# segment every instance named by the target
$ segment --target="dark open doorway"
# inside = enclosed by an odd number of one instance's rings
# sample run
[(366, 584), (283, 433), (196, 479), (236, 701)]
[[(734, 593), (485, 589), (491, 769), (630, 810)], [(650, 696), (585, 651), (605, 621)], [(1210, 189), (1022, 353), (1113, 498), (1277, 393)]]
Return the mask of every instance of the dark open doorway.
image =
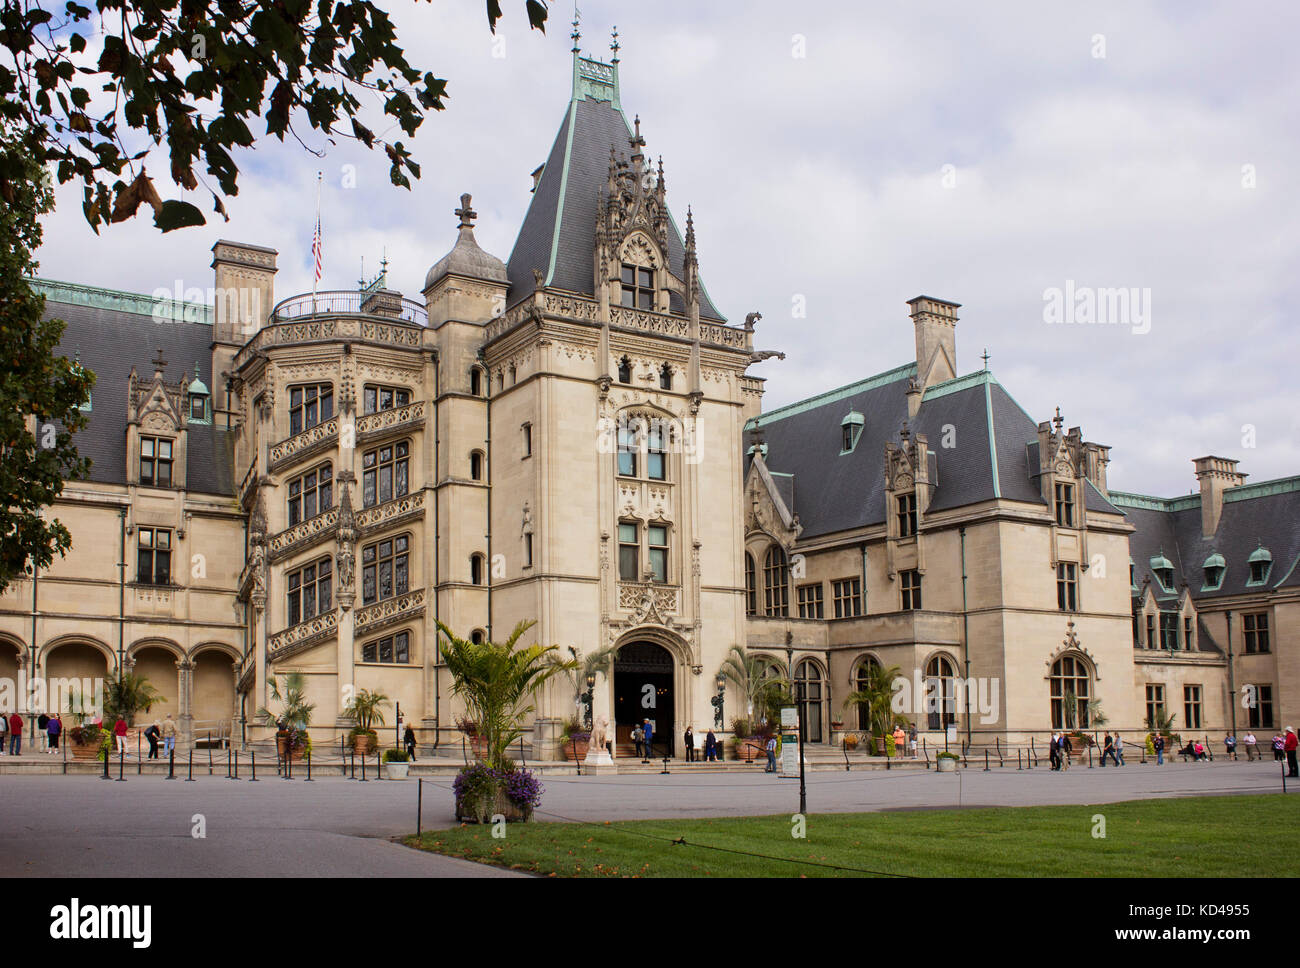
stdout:
[(620, 755), (630, 756), (635, 752), (630, 733), (647, 718), (653, 725), (653, 747), (656, 755), (673, 755), (675, 748), (675, 718), (674, 665), (671, 653), (661, 646), (650, 642), (633, 642), (622, 647), (614, 660), (614, 718)]

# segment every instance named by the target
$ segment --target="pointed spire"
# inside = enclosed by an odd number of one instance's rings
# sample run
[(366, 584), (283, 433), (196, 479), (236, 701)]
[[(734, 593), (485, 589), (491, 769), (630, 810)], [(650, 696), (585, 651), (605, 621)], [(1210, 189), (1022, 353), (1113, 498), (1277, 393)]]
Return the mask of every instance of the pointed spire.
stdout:
[(572, 22), (573, 29), (571, 34), (571, 38), (573, 42), (572, 52), (575, 54), (579, 53), (579, 41), (581, 36), (580, 29), (580, 13), (575, 1), (574, 10), (574, 18)]
[(611, 51), (613, 52), (612, 63), (616, 64), (620, 62), (618, 54), (620, 47), (618, 36), (618, 29), (616, 25), (612, 29), (612, 40), (610, 46)]

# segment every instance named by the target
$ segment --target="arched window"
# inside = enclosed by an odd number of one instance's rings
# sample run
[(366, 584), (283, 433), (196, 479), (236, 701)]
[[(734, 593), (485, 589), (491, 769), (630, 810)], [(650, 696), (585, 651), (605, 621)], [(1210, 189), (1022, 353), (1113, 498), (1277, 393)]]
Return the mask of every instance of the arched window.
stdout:
[(953, 666), (947, 658), (940, 655), (931, 659), (926, 668), (926, 683), (925, 702), (929, 730), (941, 730), (956, 722), (956, 702)]
[(745, 552), (745, 574), (746, 614), (752, 616), (757, 614), (756, 564), (752, 555)]
[(813, 661), (805, 659), (797, 664), (795, 672), (795, 697), (801, 704), (807, 743), (819, 743), (823, 741), (823, 727), (822, 723), (823, 705), (823, 683), (820, 668)]
[(630, 384), (632, 380), (631, 371), (631, 363), (628, 357), (625, 356), (620, 359), (618, 366), (618, 382), (625, 384)]
[[(880, 662), (873, 656), (867, 655), (859, 663), (854, 678), (854, 691), (864, 692), (870, 687), (870, 679), (872, 668), (880, 668)], [(858, 730), (871, 730), (870, 715), (870, 709), (864, 705), (859, 705), (858, 710)]]
[(470, 641), (475, 644), (482, 644), (485, 640), (485, 632), (481, 629), (474, 629), (471, 633), (471, 637)]
[(664, 363), (660, 370), (660, 388), (666, 390), (671, 390), (673, 387), (673, 370), (670, 364)]
[(483, 452), (476, 450), (471, 452), (470, 459), (470, 474), (471, 480), (480, 481), (483, 479), (483, 464), (484, 456)]
[(1052, 666), (1050, 680), (1051, 721), (1054, 729), (1085, 729), (1090, 727), (1088, 704), (1091, 696), (1090, 671), (1085, 661), (1076, 656), (1066, 655), (1058, 659)]
[(765, 596), (765, 614), (769, 616), (788, 616), (788, 562), (784, 551), (779, 545), (773, 545), (766, 554), (764, 566)]
[(471, 584), (480, 585), (484, 584), (484, 556), (481, 554), (473, 554), (470, 559)]

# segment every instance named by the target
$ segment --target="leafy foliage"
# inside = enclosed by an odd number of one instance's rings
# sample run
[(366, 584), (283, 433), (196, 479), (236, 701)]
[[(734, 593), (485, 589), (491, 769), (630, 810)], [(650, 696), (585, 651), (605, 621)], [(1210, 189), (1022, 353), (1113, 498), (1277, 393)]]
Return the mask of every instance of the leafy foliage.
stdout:
[(901, 674), (898, 665), (886, 668), (874, 663), (867, 667), (865, 688), (854, 691), (847, 695), (844, 702), (844, 708), (857, 707), (867, 710), (872, 735), (878, 736), (890, 734), (897, 718), (906, 723), (904, 718), (895, 716), (892, 705), (894, 680)]
[(162, 701), (164, 697), (149, 682), (146, 677), (132, 673), (124, 673), (108, 682), (104, 697), (105, 720), (114, 721), (121, 717), (128, 725), (132, 725), (136, 712), (148, 712), (154, 704)]
[(316, 704), (306, 702), (305, 677), (301, 672), (290, 672), (284, 677), (285, 691), (281, 692), (277, 677), (271, 677), (270, 684), (272, 700), (280, 704), (280, 712), (274, 712), (266, 707), (259, 707), (255, 716), (263, 721), (264, 725), (273, 726), (282, 720), (292, 729), (304, 730), (309, 724)]
[(36, 139), (17, 130), (11, 119), (12, 107), (0, 100), (0, 186), (10, 185), (0, 204), (0, 364), (0, 592), (16, 577), (47, 566), (71, 547), (71, 534), (58, 519), (45, 519), (40, 512), (61, 494), (65, 481), (86, 477), (91, 463), (78, 455), (71, 436), (88, 422), (79, 407), (89, 398), (95, 375), (54, 352), (64, 331), (63, 321), (43, 318), (45, 298), (33, 292), (25, 279), (39, 268), (33, 254), (43, 237), (39, 217), (53, 208), (52, 194), (44, 170), (35, 162)]
[(437, 624), (444, 640), (441, 647), (444, 662), (453, 678), (453, 693), (465, 702), (468, 717), (475, 722), (486, 744), (486, 761), (489, 767), (499, 769), (507, 763), (506, 752), (510, 745), (523, 734), (523, 721), (534, 708), (529, 701), (550, 679), (567, 671), (576, 664), (572, 661), (558, 661), (558, 647), (533, 645), (517, 650), (518, 639), (536, 622), (519, 622), (505, 642), (475, 642), (457, 637), (444, 623)]
[(790, 684), (786, 676), (770, 674), (770, 662), (748, 653), (741, 646), (733, 645), (718, 672), (740, 691), (746, 704), (747, 720), (752, 721), (756, 718), (766, 721), (772, 714), (772, 707), (787, 690)]
[[(60, 184), (78, 180), (83, 186), (83, 212), (92, 227), (133, 217), (142, 203), (149, 206), (161, 231), (205, 223), (203, 213), (189, 201), (161, 199), (145, 169), (133, 165), (165, 142), (171, 181), (186, 191), (198, 190), (202, 178), (217, 213), (225, 215), (223, 198), (238, 194), (238, 169), (231, 151), (254, 145), (253, 123), (265, 118), (265, 133), (283, 141), (287, 133), (301, 142), (303, 128), (318, 132), (331, 144), (342, 138), (385, 151), (393, 184), (408, 187), (421, 170), (401, 140), (389, 141), (362, 122), (370, 103), (404, 135), (413, 137), (428, 111), (444, 109), (448, 82), (409, 64), (389, 14), (368, 0), (96, 0), (93, 8), (73, 0), (0, 0), (0, 41), (11, 61), (0, 65), (0, 92), (21, 127), (31, 134), (36, 163), (53, 164)], [(530, 0), (524, 5), (531, 27), (545, 31), (546, 4)], [(18, 184), (0, 171), (0, 198), (10, 205)], [(499, 0), (486, 0), (492, 32), (502, 14)], [(97, 59), (88, 49), (88, 38), (102, 37)]]
[(390, 704), (390, 698), (382, 692), (363, 689), (357, 692), (345, 710), (345, 715), (355, 720), (359, 731), (373, 734), (373, 727), (386, 725), (382, 707)]

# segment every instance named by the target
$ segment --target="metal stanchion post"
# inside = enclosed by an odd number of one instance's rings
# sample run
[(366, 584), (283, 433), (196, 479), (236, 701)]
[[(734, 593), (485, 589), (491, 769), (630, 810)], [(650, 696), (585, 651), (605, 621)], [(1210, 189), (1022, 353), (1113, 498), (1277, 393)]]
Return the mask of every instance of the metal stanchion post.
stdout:
[(361, 773), (360, 782), (368, 782), (366, 776), (366, 756), (364, 750), (362, 753)]
[(306, 754), (307, 772), (306, 782), (313, 782), (311, 774), (311, 751), (309, 748)]
[(238, 755), (237, 751), (233, 751), (233, 743), (230, 749), (232, 750), (234, 767), (233, 774), (233, 779), (238, 780)]
[(211, 733), (209, 729), (207, 740), (208, 764), (209, 772), (209, 776), (213, 775), (212, 747), (211, 744)]
[(256, 776), (255, 750), (250, 750), (251, 764), (251, 777), (250, 782), (258, 782)]
[(417, 778), (417, 839), (422, 835), (422, 778)]
[(1021, 751), (1017, 748), (1017, 770), (1020, 771), (1023, 769)]
[(193, 776), (193, 748), (191, 744), (188, 756), (188, 773), (186, 782), (195, 782)]
[[(111, 778), (109, 771), (109, 764), (110, 750), (102, 750), (104, 765), (104, 771), (100, 779), (110, 780)], [(102, 747), (102, 734), (100, 740)]]
[(172, 780), (176, 779), (174, 772), (174, 744), (169, 753), (169, 767), (167, 779)]
[(137, 731), (137, 775), (142, 775), (142, 747), (141, 734)]
[(125, 745), (123, 744), (119, 749), (119, 773), (118, 782), (124, 782), (124, 763)]

